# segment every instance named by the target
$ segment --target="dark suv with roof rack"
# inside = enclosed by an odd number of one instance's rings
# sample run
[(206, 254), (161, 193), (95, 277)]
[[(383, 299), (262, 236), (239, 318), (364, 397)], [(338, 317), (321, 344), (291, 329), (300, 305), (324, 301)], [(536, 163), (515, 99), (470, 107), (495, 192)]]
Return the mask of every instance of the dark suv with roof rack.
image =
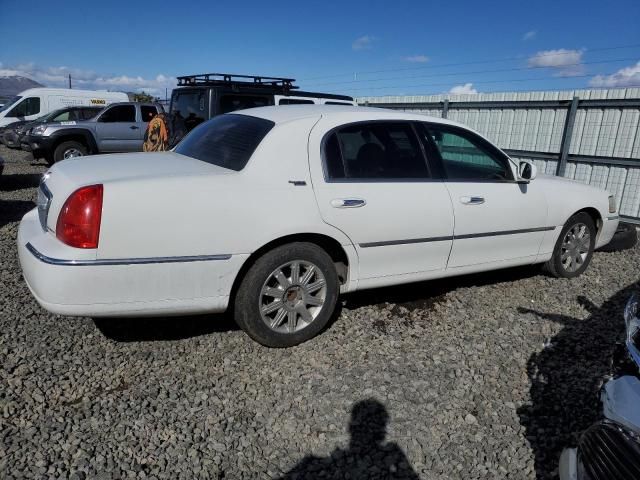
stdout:
[[(166, 145), (170, 148), (197, 125), (218, 115), (242, 109), (273, 105), (314, 104), (357, 105), (351, 96), (302, 91), (294, 85), (295, 79), (289, 78), (212, 73), (178, 77), (178, 86), (172, 93), (167, 127), (171, 135)], [(150, 123), (145, 138), (157, 138), (153, 131), (155, 125)], [(155, 150), (162, 150), (165, 148), (149, 148)]]

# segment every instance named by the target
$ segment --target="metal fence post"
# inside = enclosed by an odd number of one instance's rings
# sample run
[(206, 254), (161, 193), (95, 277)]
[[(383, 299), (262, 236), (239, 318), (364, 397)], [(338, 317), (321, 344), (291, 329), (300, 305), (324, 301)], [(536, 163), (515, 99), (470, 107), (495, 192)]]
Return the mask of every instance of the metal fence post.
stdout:
[(568, 157), (571, 145), (572, 136), (575, 119), (580, 97), (574, 96), (569, 107), (565, 124), (562, 136), (561, 147), (559, 159), (556, 172), (556, 176), (563, 176), (565, 172)]
[(448, 115), (449, 104), (449, 100), (447, 99), (446, 98), (443, 102), (442, 113), (441, 118), (445, 118), (446, 119)]

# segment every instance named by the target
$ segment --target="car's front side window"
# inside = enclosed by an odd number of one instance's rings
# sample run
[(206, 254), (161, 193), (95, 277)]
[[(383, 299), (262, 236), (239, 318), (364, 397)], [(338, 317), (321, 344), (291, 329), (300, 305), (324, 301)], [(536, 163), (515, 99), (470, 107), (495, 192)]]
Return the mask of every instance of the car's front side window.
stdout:
[(71, 119), (76, 119), (74, 118), (70, 118), (70, 114), (71, 112), (67, 110), (67, 111), (62, 112), (55, 116), (51, 121), (53, 122), (57, 122), (68, 121)]
[(431, 177), (418, 140), (410, 124), (403, 122), (368, 122), (349, 125), (337, 129), (326, 138), (324, 144), (324, 156), (326, 176), (328, 180), (348, 181), (367, 180), (389, 181), (405, 179), (426, 179)]
[(425, 125), (425, 129), (430, 141), (436, 146), (441, 158), (447, 180), (508, 181), (513, 180), (513, 175), (507, 158), (496, 151), (481, 138), (468, 131), (452, 127), (433, 125)]
[(5, 115), (8, 117), (23, 117), (35, 115), (40, 112), (40, 97), (27, 97), (18, 104), (10, 111)]

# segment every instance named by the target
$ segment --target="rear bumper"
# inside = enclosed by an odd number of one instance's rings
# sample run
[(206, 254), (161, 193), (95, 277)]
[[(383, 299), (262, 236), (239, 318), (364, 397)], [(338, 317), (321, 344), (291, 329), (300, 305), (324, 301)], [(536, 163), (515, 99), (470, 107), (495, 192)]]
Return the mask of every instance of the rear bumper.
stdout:
[(603, 219), (603, 224), (598, 236), (595, 247), (596, 249), (601, 247), (609, 243), (613, 237), (618, 227), (619, 221), (619, 217), (617, 214), (613, 214)]
[(166, 258), (99, 260), (95, 258), (95, 252), (72, 248), (60, 243), (51, 232), (44, 232), (40, 226), (36, 210), (31, 210), (21, 221), (18, 236), (19, 257), (25, 280), (34, 297), (43, 308), (57, 314), (77, 316), (149, 316), (215, 312), (224, 311), (227, 307), (232, 284), (246, 256), (242, 255), (223, 255), (202, 257), (172, 257)]

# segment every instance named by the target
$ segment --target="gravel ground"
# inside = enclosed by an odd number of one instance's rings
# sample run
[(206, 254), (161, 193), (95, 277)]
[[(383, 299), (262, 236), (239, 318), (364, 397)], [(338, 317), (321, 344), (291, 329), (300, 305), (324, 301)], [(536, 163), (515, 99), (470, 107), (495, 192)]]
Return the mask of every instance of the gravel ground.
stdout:
[(621, 334), (623, 302), (638, 278), (639, 249), (615, 253), (597, 253), (585, 275), (572, 281), (547, 278), (532, 267), (367, 292), (346, 297), (340, 314), (324, 334), (298, 348), (269, 350), (248, 339), (226, 316), (98, 321), (50, 315), (35, 303), (21, 277), (15, 245), (18, 220), (34, 205), (36, 184), (46, 165), (0, 146), (0, 154), (7, 162), (0, 184), (0, 248), (1, 262), (0, 335), (0, 478), (412, 478), (439, 479), (512, 478), (516, 479), (555, 478), (560, 450), (598, 415), (597, 389), (608, 372), (613, 341)]

